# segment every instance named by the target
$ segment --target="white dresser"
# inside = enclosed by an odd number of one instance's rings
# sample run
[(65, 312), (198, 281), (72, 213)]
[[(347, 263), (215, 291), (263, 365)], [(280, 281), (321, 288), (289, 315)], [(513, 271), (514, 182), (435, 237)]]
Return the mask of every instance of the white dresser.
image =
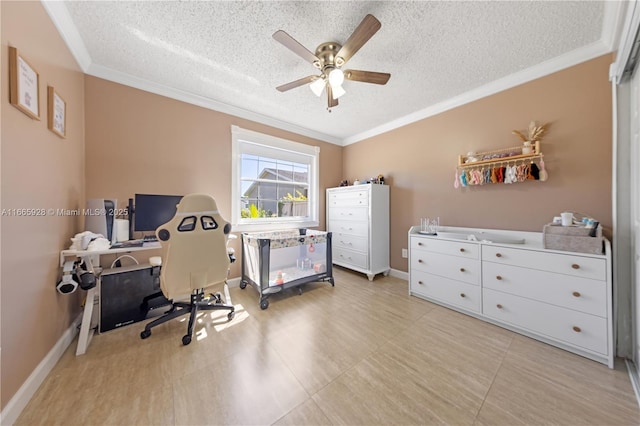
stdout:
[(326, 227), (328, 232), (332, 232), (332, 253), (333, 263), (366, 274), (371, 282), (377, 273), (388, 274), (390, 269), (389, 260), (389, 189), (388, 185), (368, 184), (327, 189), (327, 200)]
[[(440, 236), (421, 235), (417, 226), (409, 230), (409, 293), (606, 364), (613, 369), (614, 351), (610, 244), (605, 239), (605, 254), (598, 255), (549, 250), (542, 248), (542, 233), (461, 228), (444, 228)], [(466, 235), (475, 235), (479, 241), (466, 241)], [(516, 240), (522, 240), (523, 244), (511, 244)], [(488, 236), (487, 241), (482, 241), (482, 235)]]

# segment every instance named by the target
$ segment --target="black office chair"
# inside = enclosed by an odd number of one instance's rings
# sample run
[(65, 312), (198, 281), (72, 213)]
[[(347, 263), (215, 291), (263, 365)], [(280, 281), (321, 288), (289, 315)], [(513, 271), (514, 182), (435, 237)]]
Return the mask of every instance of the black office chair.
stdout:
[[(216, 285), (224, 285), (228, 296), (228, 290), (226, 281), (232, 255), (227, 252), (227, 239), (231, 226), (219, 214), (215, 200), (210, 196), (202, 194), (191, 194), (183, 197), (177, 207), (177, 211), (172, 220), (156, 229), (156, 235), (162, 246), (162, 264), (160, 272), (160, 285), (163, 295), (172, 301), (171, 308), (162, 316), (148, 323), (140, 335), (143, 340), (151, 336), (151, 328), (183, 315), (190, 314), (187, 332), (182, 339), (182, 344), (187, 345), (191, 342), (194, 322), (198, 311), (229, 310), (227, 317), (229, 321), (233, 319), (235, 311), (234, 305), (224, 303), (220, 293), (210, 294), (209, 290)], [(190, 294), (190, 302), (174, 302), (174, 298)]]

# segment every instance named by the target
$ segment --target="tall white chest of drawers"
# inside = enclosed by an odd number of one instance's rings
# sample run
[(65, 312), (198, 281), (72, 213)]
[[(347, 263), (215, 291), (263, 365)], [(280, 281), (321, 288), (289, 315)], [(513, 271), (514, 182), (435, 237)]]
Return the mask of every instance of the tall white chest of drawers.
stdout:
[[(605, 254), (599, 255), (547, 250), (542, 247), (542, 234), (529, 232), (482, 230), (467, 228), (450, 228), (439, 236), (421, 235), (417, 226), (409, 231), (409, 293), (570, 351), (603, 363), (613, 369), (614, 349), (611, 262), (610, 244), (605, 239)], [(492, 234), (495, 241), (482, 241), (482, 235)], [(468, 241), (463, 238), (467, 235), (479, 236), (478, 241)], [(522, 244), (503, 243), (501, 239), (507, 241), (522, 240)]]
[(388, 274), (390, 269), (389, 258), (389, 189), (388, 185), (369, 184), (327, 189), (326, 211), (327, 231), (332, 233), (332, 263), (366, 274), (371, 282), (377, 273)]

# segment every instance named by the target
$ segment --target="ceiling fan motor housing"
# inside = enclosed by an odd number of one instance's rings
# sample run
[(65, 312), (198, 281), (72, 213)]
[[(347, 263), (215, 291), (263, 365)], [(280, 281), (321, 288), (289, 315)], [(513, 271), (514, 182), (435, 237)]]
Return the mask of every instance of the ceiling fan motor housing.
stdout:
[(313, 62), (315, 66), (323, 71), (324, 74), (328, 74), (333, 68), (339, 67), (344, 64), (344, 60), (336, 55), (342, 47), (338, 42), (326, 42), (319, 45), (316, 50), (315, 55), (320, 61)]

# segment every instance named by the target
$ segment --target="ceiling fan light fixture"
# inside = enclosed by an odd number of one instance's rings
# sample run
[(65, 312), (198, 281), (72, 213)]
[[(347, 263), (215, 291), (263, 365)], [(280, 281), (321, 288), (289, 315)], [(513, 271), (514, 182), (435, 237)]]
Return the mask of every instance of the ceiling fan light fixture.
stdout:
[(318, 78), (312, 82), (309, 86), (312, 91), (315, 95), (319, 97), (322, 93), (326, 84), (324, 79), (320, 78)]
[(320, 97), (326, 88), (328, 110), (339, 105), (338, 98), (343, 96), (346, 92), (342, 85), (345, 79), (352, 81), (384, 85), (390, 79), (390, 74), (385, 73), (357, 70), (350, 70), (342, 71), (341, 69), (381, 27), (381, 23), (372, 14), (367, 14), (357, 27), (343, 44), (333, 41), (321, 43), (316, 49), (314, 54), (282, 29), (277, 31), (272, 35), (275, 40), (320, 70), (320, 75), (311, 75), (277, 87), (277, 91), (284, 92), (308, 84), (315, 95)]
[(329, 82), (334, 90), (338, 87), (340, 87), (344, 80), (344, 74), (342, 70), (335, 68), (334, 69), (330, 71), (329, 76), (328, 75)]
[(333, 86), (332, 84), (332, 95), (333, 99), (337, 99), (345, 94), (346, 92), (342, 86), (341, 85), (337, 86)]

